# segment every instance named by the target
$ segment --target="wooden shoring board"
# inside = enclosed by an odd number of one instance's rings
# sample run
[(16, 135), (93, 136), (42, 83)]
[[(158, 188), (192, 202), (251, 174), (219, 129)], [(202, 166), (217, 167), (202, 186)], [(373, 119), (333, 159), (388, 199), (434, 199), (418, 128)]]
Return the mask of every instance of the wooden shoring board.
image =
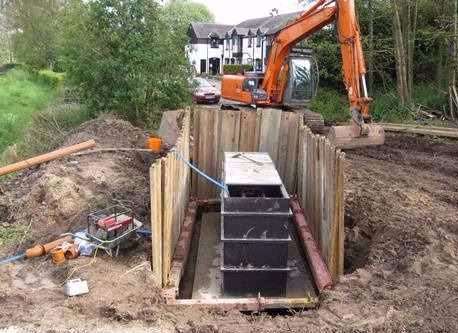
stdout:
[(299, 196), (300, 201), (301, 203), (301, 207), (303, 207), (302, 196), (303, 173), (304, 159), (304, 153), (303, 155), (304, 149), (304, 130), (302, 126), (301, 125), (298, 131), (298, 146), (297, 167), (297, 179), (296, 192)]
[[(199, 159), (199, 149), (200, 127), (200, 120), (199, 122), (200, 110), (195, 108), (192, 113), (192, 121), (193, 125), (192, 129), (193, 133), (192, 159), (193, 163), (198, 163)], [(198, 177), (197, 173), (193, 172), (191, 178), (191, 188), (192, 186), (191, 192), (194, 197), (197, 197), (198, 193)]]
[(337, 245), (336, 256), (338, 256), (337, 265), (337, 270), (333, 278), (337, 281), (338, 278), (343, 275), (344, 271), (344, 242), (345, 238), (344, 221), (344, 209), (345, 211), (344, 192), (345, 181), (344, 174), (344, 169), (345, 153), (339, 153), (338, 158), (339, 163), (336, 172), (338, 176), (337, 189), (336, 191), (337, 195), (336, 201), (338, 202), (338, 212), (337, 219), (336, 223), (338, 224), (338, 240)]
[(289, 193), (291, 193), (290, 189), (286, 185), (286, 181), (285, 183), (286, 178), (287, 166), (289, 162), (287, 159), (288, 151), (289, 148), (288, 143), (290, 124), (290, 118), (292, 117), (292, 113), (288, 112), (282, 112), (281, 115), (280, 127), (279, 131), (278, 142), (277, 155), (277, 159), (275, 163), (277, 170), (287, 189)]
[(290, 116), (288, 130), (289, 128), (288, 137), (288, 149), (286, 158), (287, 160), (286, 170), (284, 179), (284, 183), (286, 187), (290, 193), (296, 193), (297, 189), (298, 177), (298, 165), (299, 143), (298, 144), (299, 136), (299, 127), (303, 122), (302, 114), (294, 113)]
[(298, 140), (297, 186), (300, 199), (304, 209), (307, 220), (333, 278), (335, 282), (343, 273), (344, 247), (344, 204), (343, 187), (344, 173), (343, 168), (344, 154), (333, 146), (328, 140), (321, 136), (315, 135), (305, 126), (301, 126), (299, 131)]
[[(218, 140), (218, 114), (219, 110), (207, 109), (201, 109), (199, 112), (199, 149), (197, 167), (209, 176), (215, 178), (217, 175), (217, 168), (216, 170), (217, 162)], [(201, 177), (197, 177), (197, 197), (200, 199), (216, 198), (216, 190), (213, 184), (211, 184), (206, 180)]]
[(172, 175), (171, 171), (172, 167), (172, 163), (170, 153), (161, 161), (162, 165), (162, 182), (163, 186), (162, 191), (162, 207), (163, 211), (162, 226), (162, 253), (163, 257), (162, 259), (163, 269), (162, 267), (163, 284), (167, 284), (167, 279), (170, 268), (172, 256), (172, 230), (173, 208), (172, 196), (173, 186)]
[(323, 139), (321, 147), (322, 149), (322, 159), (321, 163), (322, 167), (322, 173), (321, 177), (322, 181), (321, 187), (322, 191), (321, 196), (321, 226), (320, 230), (322, 245), (322, 254), (326, 262), (328, 262), (330, 257), (330, 241), (331, 237), (330, 233), (330, 229), (332, 225), (332, 220), (329, 216), (329, 207), (333, 199), (332, 193), (330, 190), (329, 181), (333, 176), (330, 169), (330, 165), (331, 146), (328, 140)]
[(242, 109), (240, 112), (240, 120), (239, 143), (239, 150), (242, 152), (254, 152), (258, 151), (259, 147), (260, 121), (261, 112), (256, 110), (248, 109)]
[(165, 157), (161, 159), (161, 168), (162, 214), (162, 285), (167, 285), (167, 279), (171, 268), (172, 256), (179, 238), (183, 221), (189, 193), (189, 171), (181, 159), (189, 159), (190, 114), (188, 109), (183, 120), (183, 124), (175, 146)]
[(225, 110), (223, 111), (219, 111), (218, 116), (219, 114), (218, 120), (219, 124), (218, 128), (219, 138), (219, 143), (217, 153), (217, 162), (216, 171), (217, 179), (222, 179), (222, 174), (224, 155), (225, 152), (235, 152), (239, 151), (239, 147), (241, 119), (241, 111), (233, 110)]
[(162, 164), (160, 160), (158, 160), (150, 167), (150, 175), (151, 219), (152, 241), (152, 256), (153, 278), (158, 287), (163, 287), (162, 260), (163, 253), (162, 252), (162, 178), (161, 180), (162, 173)]
[(378, 125), (381, 125), (386, 131), (397, 132), (401, 132), (415, 134), (435, 136), (453, 138), (458, 138), (458, 128), (450, 128), (434, 126), (425, 126), (410, 124), (396, 124), (382, 123)]
[(282, 111), (277, 109), (262, 109), (262, 113), (260, 131), (259, 152), (267, 152), (270, 156), (274, 163), (277, 163), (278, 157), (278, 143), (280, 130), (281, 120)]

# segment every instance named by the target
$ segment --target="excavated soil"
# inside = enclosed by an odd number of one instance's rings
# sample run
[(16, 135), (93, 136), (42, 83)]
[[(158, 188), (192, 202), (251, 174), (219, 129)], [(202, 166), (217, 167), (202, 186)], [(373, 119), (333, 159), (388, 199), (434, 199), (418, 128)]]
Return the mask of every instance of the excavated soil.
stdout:
[[(60, 267), (53, 266), (47, 258), (0, 267), (0, 328), (13, 326), (28, 331), (51, 332), (107, 332), (264, 332), (458, 332), (458, 157), (458, 142), (416, 136), (388, 134), (386, 145), (347, 152), (346, 170), (345, 243), (346, 250), (345, 275), (335, 288), (323, 295), (320, 309), (287, 313), (242, 314), (238, 312), (225, 312), (219, 309), (202, 310), (166, 307), (151, 281), (148, 260), (149, 246), (147, 242), (135, 244), (117, 259), (99, 255), (95, 261), (90, 258), (80, 258)], [(128, 155), (87, 157), (74, 166), (71, 159), (55, 162), (23, 174), (4, 185), (1, 214), (2, 222), (6, 215), (9, 223), (31, 224), (30, 231), (36, 237), (46, 238), (57, 228), (66, 229), (81, 226), (69, 218), (78, 207), (95, 202), (94, 196), (104, 198), (116, 188), (120, 197), (136, 204), (138, 208), (147, 211), (147, 160)], [(63, 296), (61, 284), (68, 276), (88, 279), (91, 292), (87, 296), (69, 299)], [(109, 191), (99, 183), (101, 175), (116, 174), (107, 184), (113, 184)], [(30, 206), (36, 210), (41, 220), (31, 220)], [(60, 187), (49, 174), (66, 179)], [(65, 201), (52, 191), (57, 187), (65, 196)], [(40, 193), (36, 186), (47, 189)], [(81, 163), (91, 163), (89, 169)], [(90, 181), (80, 181), (89, 177)]]

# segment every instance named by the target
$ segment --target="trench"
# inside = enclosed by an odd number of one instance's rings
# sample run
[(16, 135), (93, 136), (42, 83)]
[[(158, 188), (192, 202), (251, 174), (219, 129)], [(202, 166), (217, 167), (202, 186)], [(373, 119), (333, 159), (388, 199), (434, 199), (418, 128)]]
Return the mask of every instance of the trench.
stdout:
[[(244, 293), (242, 294), (224, 294), (222, 289), (222, 274), (220, 271), (220, 260), (221, 246), (219, 238), (220, 232), (220, 212), (213, 209), (205, 208), (200, 208), (197, 215), (188, 260), (180, 284), (178, 299), (197, 299), (244, 298), (257, 297), (258, 295)], [(266, 291), (263, 297), (283, 297), (290, 298), (317, 297), (318, 294), (313, 281), (313, 278), (308, 266), (295, 229), (291, 228), (290, 235), (293, 240), (288, 248), (288, 264), (293, 268), (288, 274), (286, 287), (284, 294), (278, 295), (275, 287), (272, 292)], [(273, 315), (286, 314), (290, 312), (281, 309), (267, 312)]]

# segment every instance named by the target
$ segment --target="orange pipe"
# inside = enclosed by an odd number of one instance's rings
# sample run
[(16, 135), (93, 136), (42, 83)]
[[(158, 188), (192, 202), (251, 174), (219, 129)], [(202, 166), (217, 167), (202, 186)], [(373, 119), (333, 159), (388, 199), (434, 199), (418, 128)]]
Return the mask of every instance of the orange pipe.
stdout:
[(66, 236), (66, 237), (59, 239), (49, 243), (44, 244), (44, 245), (40, 244), (36, 245), (35, 246), (31, 248), (26, 250), (25, 255), (26, 253), (26, 258), (31, 258), (41, 256), (47, 254), (52, 250), (61, 245), (65, 242), (69, 242), (73, 239), (72, 238), (71, 236)]
[(0, 168), (0, 176), (19, 171), (39, 164), (57, 159), (80, 151), (95, 147), (96, 143), (94, 140), (90, 140), (79, 144), (64, 148), (48, 153), (34, 157)]

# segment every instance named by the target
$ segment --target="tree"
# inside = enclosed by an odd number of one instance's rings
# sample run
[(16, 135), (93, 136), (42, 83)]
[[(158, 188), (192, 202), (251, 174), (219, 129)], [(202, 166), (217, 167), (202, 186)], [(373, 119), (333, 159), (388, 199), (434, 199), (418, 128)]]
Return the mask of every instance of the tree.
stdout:
[(5, 14), (5, 10), (8, 4), (7, 0), (1, 0), (0, 3), (0, 63), (13, 63), (14, 59), (13, 53), (12, 34), (11, 28), (9, 23)]
[(452, 42), (452, 50), (449, 83), (449, 110), (451, 118), (455, 121), (455, 115), (458, 115), (458, 94), (456, 84), (456, 75), (458, 60), (458, 0), (453, 0), (453, 26), (452, 31), (453, 35)]
[(38, 68), (47, 67), (53, 68), (55, 66), (57, 57), (56, 44), (56, 40), (58, 29), (57, 25), (59, 14), (62, 8), (63, 4), (61, 0), (11, 0), (3, 3), (5, 14), (9, 22), (10, 33), (12, 34), (12, 44), (15, 56), (19, 61)]
[[(115, 111), (134, 121), (147, 121), (160, 110), (178, 108), (190, 102), (190, 94), (188, 88), (191, 71), (185, 52), (185, 47), (188, 42), (186, 30), (190, 22), (194, 17), (187, 1), (175, 1), (164, 7), (152, 0), (96, 0), (90, 1), (72, 0), (66, 10), (63, 22), (63, 33), (60, 39), (61, 58), (70, 83), (80, 88), (83, 99), (93, 112)], [(201, 11), (198, 10), (196, 16), (199, 20)]]
[(414, 57), (417, 22), (417, 0), (391, 0), (393, 13), (393, 31), (395, 43), (395, 56), (396, 62), (397, 84), (398, 93), (402, 104), (406, 105), (412, 102), (414, 66), (413, 61)]

